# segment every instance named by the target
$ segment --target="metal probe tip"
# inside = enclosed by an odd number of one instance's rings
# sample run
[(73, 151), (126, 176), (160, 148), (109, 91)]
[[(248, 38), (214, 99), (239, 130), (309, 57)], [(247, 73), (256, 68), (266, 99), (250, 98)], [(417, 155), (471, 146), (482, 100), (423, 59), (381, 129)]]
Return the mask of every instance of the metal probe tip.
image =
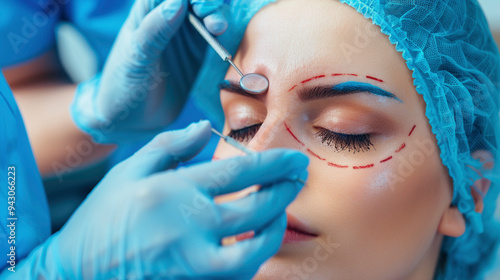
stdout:
[(211, 131), (215, 134), (222, 138), (225, 138), (225, 136), (213, 128), (211, 128)]
[(307, 183), (302, 179), (298, 178), (295, 180), (303, 184), (304, 185)]
[[(218, 136), (225, 140), (225, 142), (237, 149), (247, 154), (251, 153), (253, 151), (251, 151), (245, 147), (244, 149), (243, 146), (242, 146), (234, 144), (238, 142), (237, 141), (229, 136), (226, 136), (221, 133), (215, 129), (211, 127), (211, 131)], [(305, 183), (307, 182), (300, 178), (295, 178), (297, 179), (291, 179), (292, 181), (296, 181), (302, 183), (303, 185), (307, 184)], [(228, 140), (232, 140), (233, 141), (228, 141)]]

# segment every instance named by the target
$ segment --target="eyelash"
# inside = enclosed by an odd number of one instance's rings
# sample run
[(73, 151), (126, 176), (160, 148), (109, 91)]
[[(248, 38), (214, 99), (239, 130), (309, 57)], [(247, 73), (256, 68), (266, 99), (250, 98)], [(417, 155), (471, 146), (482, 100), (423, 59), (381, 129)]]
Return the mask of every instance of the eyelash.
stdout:
[[(328, 146), (333, 147), (339, 152), (346, 150), (350, 152), (366, 152), (370, 150), (374, 146), (370, 138), (370, 134), (356, 134), (358, 135), (337, 133), (324, 129), (319, 129), (321, 130), (315, 134), (321, 139), (322, 143)], [(246, 142), (250, 140), (257, 132), (260, 128), (261, 124), (257, 124), (237, 130), (231, 130), (228, 136), (240, 142)]]
[(315, 134), (320, 138), (322, 143), (335, 148), (338, 152), (346, 150), (350, 152), (366, 152), (370, 150), (373, 145), (370, 138), (370, 134), (345, 134), (333, 132), (325, 129), (321, 129)]
[(231, 130), (228, 136), (240, 142), (246, 142), (250, 140), (257, 132), (260, 128), (262, 124), (256, 124), (241, 129), (235, 130)]

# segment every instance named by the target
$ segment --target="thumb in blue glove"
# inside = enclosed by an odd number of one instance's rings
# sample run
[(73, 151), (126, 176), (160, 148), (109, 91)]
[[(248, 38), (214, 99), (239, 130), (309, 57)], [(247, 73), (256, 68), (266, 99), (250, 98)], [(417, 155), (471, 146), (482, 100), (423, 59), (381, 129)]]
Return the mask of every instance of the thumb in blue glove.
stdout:
[[(250, 279), (257, 271), (260, 265), (278, 251), (286, 228), (285, 208), (295, 197), (302, 186), (290, 178), (303, 173), (308, 163), (308, 158), (299, 152), (286, 150), (275, 150), (173, 170), (179, 161), (187, 160), (203, 148), (210, 136), (210, 126), (208, 122), (201, 122), (183, 131), (168, 132), (160, 135), (133, 156), (115, 167), (94, 190), (61, 231), (55, 234), (20, 264), (12, 279), (146, 279), (150, 278), (169, 279)], [(223, 204), (216, 204), (213, 196), (235, 192), (255, 184), (262, 184), (261, 190), (239, 200)], [(230, 246), (221, 246), (221, 240), (225, 237), (251, 231), (256, 231), (255, 237)], [(199, 211), (186, 217), (182, 210), (187, 206), (196, 207)], [(225, 179), (221, 181), (221, 172)]]

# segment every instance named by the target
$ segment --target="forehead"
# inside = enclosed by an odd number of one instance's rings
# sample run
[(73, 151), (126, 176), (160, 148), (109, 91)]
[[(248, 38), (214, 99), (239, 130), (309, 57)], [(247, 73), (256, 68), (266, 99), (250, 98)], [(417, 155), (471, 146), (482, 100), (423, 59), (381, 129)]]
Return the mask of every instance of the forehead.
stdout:
[(264, 67), (267, 75), (283, 78), (289, 77), (291, 73), (298, 72), (308, 75), (314, 75), (321, 72), (342, 71), (360, 71), (374, 73), (391, 71), (405, 74), (409, 72), (403, 59), (390, 42), (386, 35), (381, 33), (380, 28), (357, 12), (351, 7), (334, 0), (282, 0), (265, 7), (254, 16), (249, 24), (235, 59), (244, 68), (249, 72), (262, 72)]

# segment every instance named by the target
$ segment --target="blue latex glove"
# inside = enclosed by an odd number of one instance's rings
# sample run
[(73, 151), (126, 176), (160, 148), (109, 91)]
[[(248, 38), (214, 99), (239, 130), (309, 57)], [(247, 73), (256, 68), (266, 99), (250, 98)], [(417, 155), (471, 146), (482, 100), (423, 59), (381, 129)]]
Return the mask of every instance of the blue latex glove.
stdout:
[(186, 16), (190, 4), (195, 14), (202, 18), (207, 28), (214, 34), (222, 34), (227, 28), (227, 22), (224, 16), (224, 0), (137, 0), (118, 36), (102, 73), (93, 79), (79, 85), (72, 107), (72, 116), (79, 127), (91, 135), (97, 143), (121, 143), (149, 139), (161, 131), (177, 117), (186, 102), (188, 95), (204, 56), (207, 44), (188, 22)]
[[(12, 279), (250, 279), (257, 271), (259, 266), (279, 250), (286, 227), (285, 208), (296, 196), (302, 186), (294, 180), (289, 179), (304, 173), (309, 159), (299, 152), (287, 150), (272, 150), (246, 156), (206, 163), (176, 170), (164, 170), (176, 167), (179, 161), (188, 160), (201, 150), (210, 137), (210, 124), (205, 121), (191, 126), (185, 130), (160, 134), (132, 157), (114, 167), (89, 196), (61, 231), (55, 234), (20, 264)], [(234, 192), (255, 184), (262, 184), (261, 190), (237, 201), (220, 204), (214, 203), (213, 196)], [(228, 246), (221, 246), (221, 238), (246, 232), (256, 230), (256, 237)]]

